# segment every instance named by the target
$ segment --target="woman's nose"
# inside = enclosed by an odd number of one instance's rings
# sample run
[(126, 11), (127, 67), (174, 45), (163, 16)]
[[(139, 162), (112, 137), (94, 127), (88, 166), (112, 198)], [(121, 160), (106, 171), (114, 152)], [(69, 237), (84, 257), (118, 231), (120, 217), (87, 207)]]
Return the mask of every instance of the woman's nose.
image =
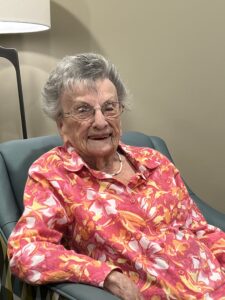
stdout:
[(105, 117), (100, 108), (96, 108), (98, 109), (95, 109), (95, 113), (93, 122), (93, 126), (96, 128), (100, 129), (105, 128), (108, 124), (108, 123), (105, 118)]

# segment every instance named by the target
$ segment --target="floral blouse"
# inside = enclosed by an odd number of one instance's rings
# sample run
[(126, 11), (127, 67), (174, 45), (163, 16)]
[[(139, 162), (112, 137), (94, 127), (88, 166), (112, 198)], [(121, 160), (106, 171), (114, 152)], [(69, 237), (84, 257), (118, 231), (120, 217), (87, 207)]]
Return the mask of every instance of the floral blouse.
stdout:
[(118, 150), (123, 153), (137, 171), (126, 186), (108, 174), (89, 168), (69, 144), (57, 147), (46, 153), (33, 163), (30, 169), (24, 195), (25, 210), (10, 237), (8, 244), (8, 252), (12, 272), (26, 282), (33, 284), (68, 281), (73, 282), (80, 282), (102, 287), (106, 277), (114, 268), (127, 275), (136, 283), (145, 299), (204, 299), (208, 300), (225, 299), (225, 233), (207, 223), (189, 196), (177, 169), (167, 158), (153, 149), (128, 146), (121, 143)]

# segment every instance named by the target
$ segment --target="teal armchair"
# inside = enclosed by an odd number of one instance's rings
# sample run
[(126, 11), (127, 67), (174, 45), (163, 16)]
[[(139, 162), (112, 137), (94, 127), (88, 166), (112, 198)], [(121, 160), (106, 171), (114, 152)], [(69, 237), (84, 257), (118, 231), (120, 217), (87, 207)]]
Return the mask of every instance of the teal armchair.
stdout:
[[(45, 136), (43, 137), (31, 138), (24, 140), (16, 140), (7, 142), (0, 144), (0, 195), (1, 199), (0, 206), (0, 277), (1, 281), (0, 286), (0, 299), (3, 300), (19, 299), (24, 300), (36, 299), (37, 300), (50, 299), (93, 300), (118, 300), (118, 298), (104, 290), (96, 287), (77, 283), (62, 283), (39, 286), (31, 286), (21, 281), (10, 273), (6, 251), (6, 246), (8, 238), (23, 211), (23, 193), (29, 167), (33, 162), (36, 159), (41, 155), (52, 148), (61, 144), (61, 139), (57, 136)], [(148, 136), (142, 133), (134, 132), (127, 132), (122, 137), (122, 141), (127, 144), (138, 146), (144, 146), (156, 149), (165, 155), (172, 161), (172, 158), (165, 143), (161, 138), (153, 136)], [(225, 215), (217, 211), (208, 205), (190, 190), (192, 189), (187, 186), (190, 195), (196, 203), (209, 223), (221, 228), (225, 232)]]

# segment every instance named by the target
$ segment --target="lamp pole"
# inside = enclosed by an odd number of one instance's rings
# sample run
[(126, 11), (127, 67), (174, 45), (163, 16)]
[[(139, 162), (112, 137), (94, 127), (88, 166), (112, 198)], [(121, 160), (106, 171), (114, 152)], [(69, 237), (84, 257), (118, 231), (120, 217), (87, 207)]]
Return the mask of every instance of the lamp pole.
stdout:
[[(0, 0), (0, 6), (1, 10), (0, 15), (0, 34), (16, 34), (21, 33), (36, 32), (40, 31), (49, 30), (51, 26), (50, 17), (50, 0), (22, 0), (18, 1), (12, 0)], [(15, 69), (16, 73), (18, 91), (20, 111), (21, 120), (23, 136), (24, 139), (27, 139), (27, 134), (25, 114), (23, 96), (21, 79), (19, 61), (17, 50), (12, 48), (6, 48), (0, 47), (0, 57), (4, 57), (12, 63)]]
[(22, 129), (23, 139), (27, 139), (27, 132), (25, 115), (24, 104), (22, 86), (21, 77), (20, 72), (19, 59), (17, 50), (12, 48), (5, 48), (0, 46), (0, 57), (3, 57), (8, 60), (12, 63), (15, 69), (16, 73), (17, 82), (18, 92), (19, 102), (21, 121)]

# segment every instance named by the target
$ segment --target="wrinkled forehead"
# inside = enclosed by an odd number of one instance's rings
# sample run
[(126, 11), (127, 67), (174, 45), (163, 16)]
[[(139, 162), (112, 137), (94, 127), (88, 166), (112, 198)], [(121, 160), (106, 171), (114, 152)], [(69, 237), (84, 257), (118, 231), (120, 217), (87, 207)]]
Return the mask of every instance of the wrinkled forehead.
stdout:
[(98, 87), (97, 87), (99, 82), (105, 80), (103, 79), (99, 79), (95, 80), (89, 79), (84, 79), (78, 80), (70, 79), (72, 80), (68, 80), (67, 83), (65, 83), (62, 90), (62, 94), (72, 98), (77, 97), (77, 96), (89, 93), (97, 93), (98, 91)]
[(61, 101), (70, 101), (76, 99), (82, 98), (88, 95), (94, 95), (103, 96), (103, 98), (107, 98), (105, 100), (113, 98), (115, 101), (117, 98), (117, 93), (116, 89), (114, 85), (108, 78), (103, 78), (105, 79), (91, 80), (87, 80), (74, 81), (68, 82), (66, 86), (65, 86), (61, 95)]

